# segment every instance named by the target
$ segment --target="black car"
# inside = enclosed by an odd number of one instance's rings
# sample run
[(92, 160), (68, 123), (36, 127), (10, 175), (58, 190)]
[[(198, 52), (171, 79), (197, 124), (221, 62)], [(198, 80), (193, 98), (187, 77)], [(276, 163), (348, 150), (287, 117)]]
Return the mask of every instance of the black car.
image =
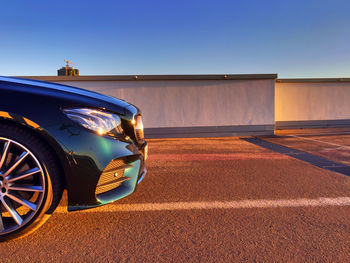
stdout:
[(0, 77), (0, 240), (5, 240), (25, 235), (35, 230), (52, 214), (59, 203), (65, 188), (67, 190), (69, 211), (96, 207), (122, 198), (132, 193), (146, 173), (145, 162), (147, 155), (147, 144), (144, 139), (142, 116), (138, 108), (122, 100), (78, 88), (51, 83), (17, 78)]

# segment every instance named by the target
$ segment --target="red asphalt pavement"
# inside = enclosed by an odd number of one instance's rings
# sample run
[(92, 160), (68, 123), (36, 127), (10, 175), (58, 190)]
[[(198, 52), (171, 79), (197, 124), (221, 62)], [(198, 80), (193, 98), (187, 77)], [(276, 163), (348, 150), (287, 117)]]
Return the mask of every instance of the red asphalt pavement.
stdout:
[[(150, 139), (150, 150), (148, 164), (148, 173), (134, 194), (115, 203), (91, 210), (69, 213), (64, 208), (66, 201), (65, 197), (57, 210), (46, 224), (33, 234), (21, 239), (0, 243), (0, 262), (35, 262), (46, 261), (71, 262), (245, 262), (347, 262), (350, 257), (350, 206), (348, 201), (350, 197), (350, 178), (343, 175), (312, 166), (308, 163), (277, 153), (270, 151), (236, 138), (203, 138), (199, 139)], [(284, 142), (282, 137), (278, 143)]]

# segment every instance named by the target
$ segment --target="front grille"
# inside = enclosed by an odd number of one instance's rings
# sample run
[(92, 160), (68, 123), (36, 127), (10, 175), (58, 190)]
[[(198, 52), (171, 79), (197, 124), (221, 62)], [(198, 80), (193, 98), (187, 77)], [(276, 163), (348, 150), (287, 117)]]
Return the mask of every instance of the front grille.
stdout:
[(144, 138), (144, 131), (143, 127), (142, 116), (141, 115), (137, 115), (134, 120), (136, 121), (134, 122), (122, 119), (122, 124), (125, 134), (128, 136), (139, 146), (143, 145), (145, 141)]
[(127, 164), (122, 160), (112, 160), (107, 166), (102, 173), (96, 187), (95, 194), (97, 195), (114, 189), (121, 185), (122, 182), (127, 180), (131, 178), (127, 177), (124, 177), (124, 173), (127, 168), (131, 167), (132, 166)]

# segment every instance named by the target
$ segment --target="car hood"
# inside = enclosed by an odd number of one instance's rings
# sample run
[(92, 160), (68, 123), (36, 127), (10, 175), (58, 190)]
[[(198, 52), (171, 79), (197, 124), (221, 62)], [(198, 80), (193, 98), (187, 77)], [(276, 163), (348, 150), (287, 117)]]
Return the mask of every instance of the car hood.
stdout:
[(69, 106), (80, 105), (103, 108), (112, 111), (125, 115), (133, 114), (134, 112), (139, 110), (137, 108), (126, 101), (105, 95), (91, 91), (79, 88), (54, 83), (20, 78), (10, 77), (0, 77), (0, 81), (6, 82), (19, 85), (12, 85), (11, 89), (14, 90), (15, 89), (19, 91), (46, 96), (55, 97), (67, 101), (73, 105)]

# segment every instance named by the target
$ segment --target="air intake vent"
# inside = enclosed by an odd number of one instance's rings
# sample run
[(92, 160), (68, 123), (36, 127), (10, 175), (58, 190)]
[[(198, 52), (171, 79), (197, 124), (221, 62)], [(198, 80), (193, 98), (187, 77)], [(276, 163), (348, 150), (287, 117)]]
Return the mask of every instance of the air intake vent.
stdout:
[(125, 169), (126, 169), (133, 166), (127, 164), (122, 160), (113, 160), (106, 167), (101, 175), (96, 188), (95, 193), (96, 195), (107, 192), (116, 188), (121, 185), (121, 183), (125, 181), (130, 179), (130, 177), (125, 177), (124, 175)]

